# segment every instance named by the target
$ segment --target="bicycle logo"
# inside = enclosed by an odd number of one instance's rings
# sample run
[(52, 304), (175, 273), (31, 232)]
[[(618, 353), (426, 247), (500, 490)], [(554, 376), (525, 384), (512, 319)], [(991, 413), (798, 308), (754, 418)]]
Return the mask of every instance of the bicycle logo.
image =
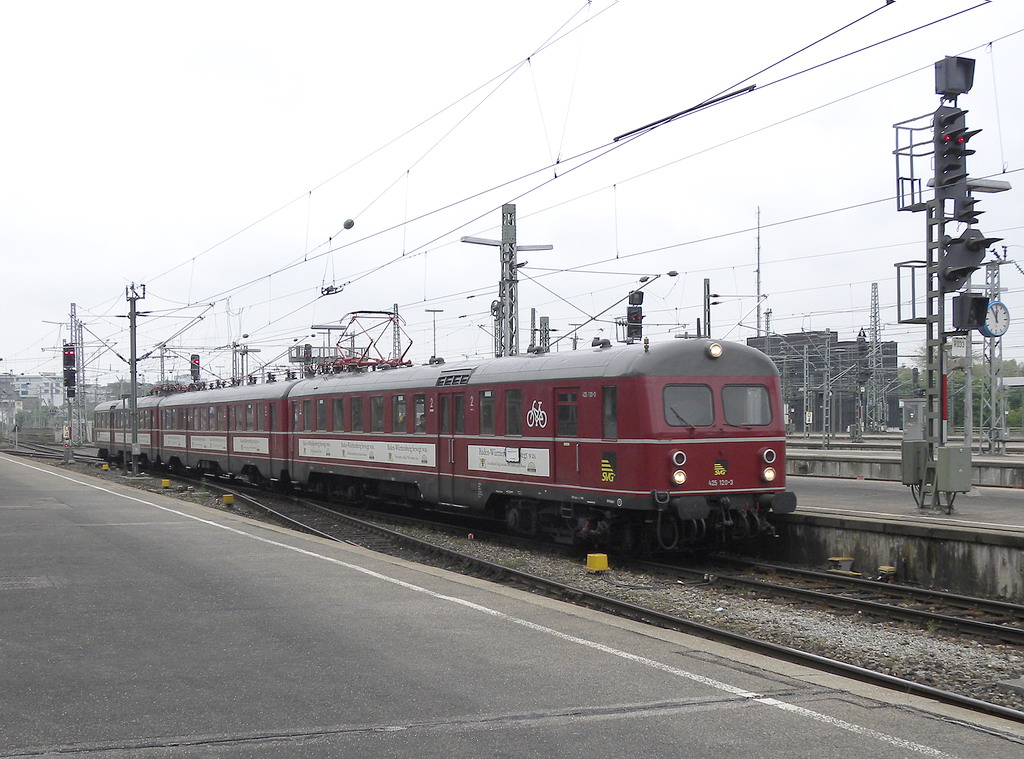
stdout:
[(547, 421), (547, 413), (543, 410), (541, 401), (537, 400), (532, 403), (530, 410), (526, 413), (526, 422), (529, 427), (538, 427), (542, 428), (546, 427)]

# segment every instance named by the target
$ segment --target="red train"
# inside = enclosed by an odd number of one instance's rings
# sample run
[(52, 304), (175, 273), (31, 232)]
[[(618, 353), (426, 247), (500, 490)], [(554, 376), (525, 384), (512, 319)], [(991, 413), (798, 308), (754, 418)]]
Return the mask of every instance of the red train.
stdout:
[[(697, 339), (679, 339), (655, 344), (601, 345), (585, 350), (312, 376), (302, 379), (193, 391), (139, 399), (139, 454), (143, 462), (245, 478), (255, 483), (302, 487), (325, 496), (346, 499), (389, 498), (489, 514), (524, 535), (545, 533), (626, 551), (717, 547), (731, 540), (772, 531), (765, 515), (795, 510), (796, 496), (785, 489), (785, 430), (776, 367), (763, 353), (740, 344)], [(132, 444), (126, 401), (100, 403), (95, 410), (95, 437), (102, 455), (123, 461)]]

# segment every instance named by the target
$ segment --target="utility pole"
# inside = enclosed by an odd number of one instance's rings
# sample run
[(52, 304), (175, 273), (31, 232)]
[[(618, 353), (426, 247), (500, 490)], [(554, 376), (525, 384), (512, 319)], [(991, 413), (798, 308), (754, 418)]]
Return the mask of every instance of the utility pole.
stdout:
[[(399, 320), (399, 306), (396, 302), (393, 307), (394, 320), (392, 326), (392, 335), (393, 339), (392, 356), (396, 361), (402, 359), (401, 334), (401, 328)], [(436, 331), (435, 333), (435, 356), (436, 354)]]
[(885, 427), (885, 408), (882, 351), (880, 336), (881, 330), (878, 282), (872, 283), (871, 294), (870, 326), (869, 339), (867, 397), (867, 429), (874, 432), (883, 432)]
[[(240, 384), (245, 384), (249, 373), (248, 354), (261, 352), (260, 348), (252, 348), (243, 343), (232, 342), (232, 379), (237, 381)], [(198, 382), (198, 375), (192, 379)], [(247, 333), (243, 339), (248, 337)]]
[[(1001, 389), (1003, 368), (1003, 356), (1001, 336), (990, 336), (983, 331), (983, 360), (986, 370), (985, 389), (981, 396), (979, 442), (982, 449), (992, 453), (1005, 453), (1006, 429), (1005, 396)], [(1007, 261), (997, 260), (986, 263), (986, 276), (985, 293), (991, 303), (998, 303), (1002, 290), (1000, 282), (1000, 267)]]
[(822, 419), (822, 445), (823, 449), (829, 449), (832, 435), (832, 377), (831, 358), (832, 354), (831, 343), (831, 331), (826, 329), (825, 339), (824, 374), (823, 382)]
[(72, 403), (72, 442), (84, 442), (86, 438), (86, 409), (84, 365), (85, 361), (84, 350), (84, 334), (83, 323), (77, 316), (76, 304), (72, 302), (70, 310), (70, 322), (72, 341), (79, 348), (76, 352), (76, 366), (77, 384), (82, 392), (76, 393)]
[(432, 319), (433, 335), (432, 354), (430, 358), (429, 363), (433, 364), (437, 362), (436, 323), (436, 317), (437, 313), (443, 313), (445, 309), (425, 309), (425, 313), (431, 313)]
[(499, 284), (499, 299), (493, 302), (491, 308), (495, 321), (495, 357), (518, 355), (518, 269), (526, 263), (519, 264), (517, 260), (518, 251), (536, 251), (553, 250), (553, 245), (518, 245), (517, 236), (516, 205), (510, 203), (502, 206), (502, 236), (500, 241), (474, 237), (461, 237), (462, 242), (499, 247), (501, 252), (501, 278)]
[[(756, 214), (757, 224), (756, 251), (756, 296), (757, 300), (756, 309), (756, 336), (760, 337), (762, 333), (761, 322), (762, 295), (761, 285), (761, 249), (760, 208), (758, 205)], [(767, 327), (764, 334), (768, 334)]]
[(129, 303), (130, 345), (130, 414), (131, 436), (131, 462), (132, 476), (139, 477), (139, 457), (141, 453), (139, 442), (139, 426), (137, 397), (138, 393), (137, 370), (137, 301), (145, 298), (145, 285), (141, 285), (141, 296), (137, 290), (135, 284), (131, 283), (126, 289), (126, 297)]
[(813, 412), (810, 410), (809, 391), (810, 380), (809, 359), (809, 347), (806, 343), (803, 347), (803, 405), (802, 409), (804, 414), (803, 433), (804, 438), (810, 438), (810, 429), (813, 419)]

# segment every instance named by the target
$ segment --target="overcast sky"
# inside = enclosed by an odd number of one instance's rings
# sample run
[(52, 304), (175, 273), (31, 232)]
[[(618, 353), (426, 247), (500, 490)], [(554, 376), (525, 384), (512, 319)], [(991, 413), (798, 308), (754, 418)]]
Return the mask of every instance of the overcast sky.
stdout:
[[(20, 373), (57, 372), (72, 302), (85, 326), (88, 381), (127, 375), (126, 286), (146, 286), (139, 336), (140, 354), (168, 342), (167, 372), (186, 372), (190, 352), (221, 377), (230, 373), (232, 343), (246, 343), (271, 362), (297, 342), (323, 343), (309, 328), (360, 310), (400, 309), (417, 364), (433, 354), (430, 309), (437, 309), (437, 353), (450, 360), (492, 352), (490, 315), (500, 270), (497, 249), (459, 243), (460, 236), (499, 237), (501, 203), (517, 203), (520, 244), (552, 244), (553, 251), (521, 253), (521, 349), (529, 343), (530, 308), (550, 317), (556, 338), (625, 297), (641, 278), (676, 271), (646, 286), (646, 333), (655, 341), (697, 327), (705, 277), (724, 302), (714, 308), (714, 336), (742, 340), (754, 333), (759, 217), (764, 307), (777, 333), (832, 328), (847, 340), (868, 326), (872, 283), (879, 283), (884, 340), (898, 340), (907, 356), (919, 350), (924, 328), (897, 324), (895, 262), (924, 258), (925, 214), (896, 211), (895, 124), (935, 111), (933, 63), (950, 54), (977, 59), (974, 89), (959, 98), (971, 127), (985, 130), (971, 141), (970, 175), (1006, 179), (1014, 191), (983, 196), (981, 230), (1004, 239), (1008, 257), (1024, 263), (1024, 4), (1017, 0), (845, 0), (722, 0), (712, 3), (659, 0), (439, 0), (435, 2), (33, 2), (0, 5), (0, 145), (0, 235), (4, 277), (0, 369)], [(1005, 357), (1024, 359), (1024, 274), (1020, 265), (1002, 265), (1003, 299), (1017, 319), (1004, 341)], [(614, 137), (717, 95), (754, 84), (755, 90), (626, 141)], [(579, 334), (615, 338), (621, 304)], [(158, 380), (159, 364), (151, 359), (139, 367), (147, 380)], [(914, 171), (927, 179), (932, 167), (925, 157)]]

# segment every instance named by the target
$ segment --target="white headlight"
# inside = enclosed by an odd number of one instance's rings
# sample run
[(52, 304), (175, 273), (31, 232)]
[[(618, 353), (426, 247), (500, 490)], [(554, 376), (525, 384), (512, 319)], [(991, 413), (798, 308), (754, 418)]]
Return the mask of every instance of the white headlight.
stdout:
[(675, 485), (680, 486), (684, 484), (686, 480), (686, 473), (682, 470), (676, 470), (672, 475), (672, 480)]

